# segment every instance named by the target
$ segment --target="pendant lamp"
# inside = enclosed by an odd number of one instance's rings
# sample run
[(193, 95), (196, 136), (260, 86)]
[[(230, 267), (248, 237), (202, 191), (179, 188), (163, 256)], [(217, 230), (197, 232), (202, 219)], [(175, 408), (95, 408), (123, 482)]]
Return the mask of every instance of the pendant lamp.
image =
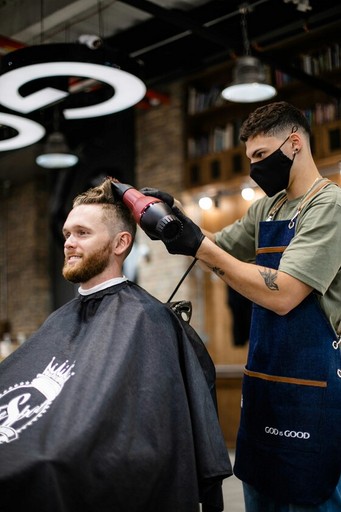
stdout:
[[(95, 117), (112, 114), (128, 108), (134, 105), (144, 97), (146, 90), (146, 86), (139, 77), (129, 70), (123, 70), (117, 61), (121, 58), (113, 51), (104, 47), (90, 47), (86, 44), (74, 43), (55, 43), (26, 47), (12, 52), (4, 56), (1, 62), (0, 93), (3, 105), (8, 108), (24, 114), (29, 114), (58, 102), (63, 101), (73, 95), (72, 91), (53, 86), (53, 77), (63, 77), (88, 79), (103, 83), (112, 88), (112, 96), (97, 104), (83, 107), (64, 108), (64, 114), (65, 119), (77, 119)], [(52, 78), (52, 87), (48, 84), (24, 96), (20, 93), (22, 87), (28, 87), (33, 81), (44, 80), (46, 84)], [(125, 58), (124, 64), (131, 66), (135, 65), (134, 70), (138, 66)]]
[[(44, 44), (18, 49), (4, 56), (0, 64), (0, 96), (2, 105), (17, 113), (10, 118), (0, 113), (0, 121), (11, 127), (15, 123), (15, 128), (24, 133), (10, 140), (0, 142), (0, 151), (16, 149), (37, 141), (44, 136), (45, 130), (42, 126), (34, 138), (29, 129), (40, 126), (31, 120), (20, 116), (28, 116), (56, 104), (60, 105), (64, 118), (68, 120), (77, 119), (85, 119), (109, 115), (130, 108), (141, 100), (146, 92), (146, 86), (136, 73), (140, 70), (136, 61), (122, 56), (109, 48), (97, 44), (99, 38), (95, 36), (87, 36), (79, 43), (64, 43)], [(73, 98), (78, 91), (77, 82), (90, 81), (93, 85), (93, 89), (102, 84), (111, 92), (103, 99), (98, 99), (96, 104), (93, 100), (80, 106)], [(53, 143), (61, 139), (60, 134), (51, 137)], [(63, 87), (58, 85), (63, 80)]]
[(36, 158), (36, 163), (41, 167), (48, 169), (62, 169), (75, 166), (79, 160), (78, 155), (70, 149), (65, 137), (61, 130), (61, 126), (62, 114), (56, 105), (53, 110), (53, 116), (52, 131), (48, 136), (39, 155)]
[(60, 169), (72, 167), (77, 164), (79, 159), (77, 155), (71, 151), (66, 142), (64, 135), (59, 131), (53, 131), (48, 137), (41, 154), (37, 156), (36, 163), (43, 168), (52, 169)]
[(277, 94), (276, 89), (271, 85), (266, 82), (266, 75), (264, 67), (258, 58), (250, 55), (250, 43), (248, 38), (246, 22), (246, 13), (249, 12), (249, 7), (246, 3), (239, 8), (242, 15), (241, 23), (245, 55), (238, 58), (233, 71), (233, 82), (222, 91), (222, 97), (227, 100), (232, 102), (249, 103), (267, 100), (272, 98)]

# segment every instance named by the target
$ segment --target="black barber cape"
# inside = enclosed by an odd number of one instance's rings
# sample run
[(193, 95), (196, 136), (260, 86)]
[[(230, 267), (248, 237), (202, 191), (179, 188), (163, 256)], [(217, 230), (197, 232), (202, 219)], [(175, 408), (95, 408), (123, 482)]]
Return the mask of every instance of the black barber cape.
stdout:
[(202, 367), (203, 349), (200, 358), (178, 315), (134, 283), (125, 282), (88, 296), (79, 296), (52, 313), (36, 333), (0, 364), (0, 512), (15, 512), (33, 510), (40, 512), (197, 512), (200, 500), (205, 511), (223, 511), (221, 481), (232, 473), (230, 462), (219, 424), (212, 394)]

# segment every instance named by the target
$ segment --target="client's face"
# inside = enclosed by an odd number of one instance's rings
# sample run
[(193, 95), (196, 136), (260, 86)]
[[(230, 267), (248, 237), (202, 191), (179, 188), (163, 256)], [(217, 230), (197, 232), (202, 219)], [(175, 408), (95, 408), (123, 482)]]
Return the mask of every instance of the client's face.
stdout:
[(63, 232), (65, 240), (64, 247), (64, 253), (65, 259), (62, 273), (65, 279), (74, 283), (88, 284), (88, 287), (93, 286), (105, 279), (106, 270), (110, 267), (112, 259), (112, 241), (107, 226), (103, 220), (101, 205), (81, 205), (74, 208), (70, 213), (63, 227)]

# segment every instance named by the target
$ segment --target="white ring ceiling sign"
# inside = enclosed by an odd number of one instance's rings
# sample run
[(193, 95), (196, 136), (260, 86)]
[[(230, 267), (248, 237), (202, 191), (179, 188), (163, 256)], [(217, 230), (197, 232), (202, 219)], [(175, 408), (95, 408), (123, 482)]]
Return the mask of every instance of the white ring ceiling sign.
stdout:
[(0, 112), (0, 124), (15, 129), (18, 133), (15, 137), (0, 141), (0, 151), (5, 151), (17, 149), (34, 144), (44, 137), (45, 133), (45, 128), (38, 123), (28, 119), (23, 118), (19, 116), (3, 113)]
[(63, 113), (66, 119), (77, 119), (95, 117), (111, 114), (128, 108), (140, 101), (144, 96), (146, 92), (145, 84), (137, 77), (122, 70), (103, 65), (79, 62), (53, 62), (29, 65), (9, 71), (0, 76), (0, 94), (1, 102), (5, 107), (26, 114), (66, 98), (70, 93), (54, 88), (48, 87), (24, 97), (19, 94), (20, 87), (30, 81), (51, 76), (64, 76), (90, 78), (103, 82), (113, 87), (114, 93), (112, 97), (98, 104), (85, 107), (65, 109)]

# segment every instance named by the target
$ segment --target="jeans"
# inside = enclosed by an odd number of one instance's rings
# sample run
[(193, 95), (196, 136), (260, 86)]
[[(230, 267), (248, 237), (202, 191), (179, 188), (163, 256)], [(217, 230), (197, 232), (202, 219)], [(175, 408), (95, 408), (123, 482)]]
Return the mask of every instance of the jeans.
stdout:
[(334, 492), (328, 500), (322, 504), (317, 506), (306, 506), (287, 504), (281, 504), (272, 500), (266, 496), (261, 494), (253, 487), (243, 482), (243, 487), (245, 506), (245, 512), (341, 512), (341, 477)]

